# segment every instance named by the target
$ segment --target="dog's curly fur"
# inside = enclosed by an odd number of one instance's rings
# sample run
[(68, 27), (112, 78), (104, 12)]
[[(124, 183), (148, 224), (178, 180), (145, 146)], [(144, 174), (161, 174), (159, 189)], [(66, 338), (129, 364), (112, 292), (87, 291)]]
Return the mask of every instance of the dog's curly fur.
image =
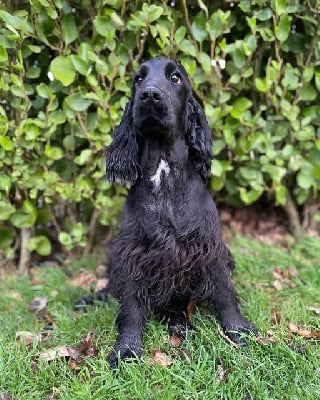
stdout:
[[(126, 107), (121, 123), (114, 131), (113, 140), (106, 153), (107, 177), (111, 182), (131, 185), (123, 212), (123, 219), (120, 231), (112, 246), (108, 271), (109, 285), (107, 289), (98, 293), (98, 298), (105, 300), (109, 292), (121, 302), (117, 323), (119, 332), (114, 349), (109, 358), (110, 365), (116, 368), (118, 359), (142, 355), (142, 339), (145, 322), (151, 311), (168, 317), (170, 331), (182, 336), (191, 325), (185, 315), (189, 301), (201, 302), (207, 301), (214, 306), (224, 331), (233, 341), (242, 343), (242, 332), (256, 331), (255, 326), (246, 320), (240, 313), (231, 277), (234, 261), (222, 238), (216, 207), (204, 184), (209, 179), (212, 154), (212, 135), (202, 108), (194, 97), (188, 77), (181, 65), (169, 59), (153, 59), (141, 65), (136, 76), (131, 98)], [(78, 307), (93, 302), (93, 296), (87, 296), (77, 303)]]

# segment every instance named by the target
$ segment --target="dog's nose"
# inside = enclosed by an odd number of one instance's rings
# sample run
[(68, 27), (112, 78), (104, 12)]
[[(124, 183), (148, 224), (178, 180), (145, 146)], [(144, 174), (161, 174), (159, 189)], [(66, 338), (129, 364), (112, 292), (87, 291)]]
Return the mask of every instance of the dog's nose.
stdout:
[(147, 103), (151, 102), (155, 103), (159, 102), (162, 98), (162, 94), (161, 90), (156, 87), (152, 86), (146, 86), (142, 91), (140, 95), (140, 98), (142, 102)]

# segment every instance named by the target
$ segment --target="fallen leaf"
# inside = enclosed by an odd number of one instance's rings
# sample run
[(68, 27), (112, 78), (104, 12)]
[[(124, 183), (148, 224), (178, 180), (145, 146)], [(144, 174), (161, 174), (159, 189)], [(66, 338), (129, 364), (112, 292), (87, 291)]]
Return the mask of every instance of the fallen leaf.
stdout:
[(173, 335), (172, 337), (171, 335), (170, 341), (173, 347), (177, 347), (182, 343), (183, 339), (181, 337)]
[(72, 369), (76, 369), (83, 364), (86, 358), (90, 358), (94, 357), (98, 355), (98, 350), (93, 346), (92, 342), (92, 338), (97, 336), (96, 332), (91, 331), (87, 334), (86, 338), (76, 345), (74, 346), (59, 346), (41, 353), (40, 358), (44, 360), (49, 362), (61, 358), (69, 358), (75, 361), (69, 365)]
[(314, 306), (310, 306), (306, 308), (309, 311), (311, 311), (318, 315), (320, 315), (320, 307), (315, 304)]
[(51, 297), (57, 297), (59, 293), (59, 291), (57, 290), (52, 290), (51, 293)]
[(100, 279), (97, 279), (97, 281), (96, 285), (95, 290), (98, 291), (102, 290), (106, 288), (108, 284), (108, 279), (104, 278)]
[(0, 400), (10, 400), (12, 399), (11, 395), (7, 392), (5, 393), (0, 393)]
[(195, 301), (191, 301), (188, 303), (187, 310), (187, 315), (188, 319), (192, 319), (191, 318), (195, 312), (196, 307), (196, 303)]
[(278, 269), (280, 268), (275, 268), (272, 273), (275, 279), (278, 280), (282, 280), (283, 278), (283, 274), (282, 270)]
[(298, 271), (295, 267), (291, 267), (288, 269), (289, 275), (289, 276), (293, 276), (293, 277), (298, 275)]
[(274, 332), (273, 330), (269, 330), (266, 332), (267, 336), (261, 337), (263, 336), (259, 336), (255, 337), (255, 340), (259, 343), (263, 345), (267, 345), (276, 343), (277, 342), (277, 338), (274, 336)]
[(103, 289), (107, 286), (108, 282), (109, 281), (105, 278), (98, 279), (92, 272), (88, 271), (85, 271), (73, 279), (68, 281), (69, 284), (73, 286), (85, 288), (86, 290), (91, 291), (93, 290), (98, 291)]
[(281, 291), (283, 288), (283, 286), (280, 280), (276, 280), (273, 282), (273, 286), (274, 286), (276, 290)]
[(30, 267), (28, 271), (30, 276), (34, 277), (35, 276), (39, 275), (39, 271), (38, 268), (32, 267)]
[(84, 357), (92, 358), (97, 356), (98, 355), (98, 351), (96, 347), (95, 348), (92, 342), (92, 339), (97, 339), (98, 336), (96, 331), (92, 330), (93, 331), (89, 331), (85, 339), (78, 344), (78, 347), (80, 355)]
[(92, 283), (96, 283), (97, 279), (95, 275), (91, 272), (89, 271), (85, 271), (73, 279), (68, 281), (69, 284), (73, 286), (81, 287), (86, 289), (89, 291), (91, 288)]
[(167, 367), (173, 364), (174, 361), (172, 357), (170, 356), (169, 356), (160, 350), (155, 350), (151, 352), (152, 356), (152, 359), (148, 362), (150, 365), (159, 364), (163, 366)]
[(271, 323), (274, 325), (279, 324), (281, 320), (281, 316), (280, 312), (276, 308), (272, 308), (271, 311), (271, 315), (272, 315), (271, 319)]
[(229, 370), (225, 368), (224, 362), (222, 358), (220, 356), (219, 358), (219, 362), (217, 366), (217, 375), (215, 381), (216, 384), (218, 384), (223, 381), (225, 382), (227, 379), (228, 373), (229, 375)]
[(36, 278), (34, 280), (33, 278), (30, 282), (30, 286), (34, 287), (35, 286), (41, 286), (43, 284), (43, 280)]
[(42, 339), (41, 334), (35, 334), (31, 332), (27, 331), (17, 331), (16, 334), (16, 342), (20, 344), (23, 344), (27, 346), (31, 345), (33, 343), (37, 343), (41, 342)]
[(44, 322), (48, 325), (55, 325), (55, 320), (54, 322), (53, 318), (49, 312), (48, 312), (44, 309), (43, 309), (38, 312), (37, 311), (36, 317), (37, 315), (37, 320), (40, 322)]
[(320, 337), (320, 331), (311, 330), (304, 327), (301, 327), (296, 333), (300, 336), (304, 337), (305, 338), (314, 338), (319, 339)]
[(273, 286), (279, 291), (283, 289), (285, 287), (289, 287), (291, 288), (297, 286), (292, 282), (291, 278), (297, 276), (298, 272), (296, 268), (294, 267), (290, 267), (289, 269), (283, 270), (279, 268), (275, 268), (273, 271), (273, 275), (275, 279), (274, 283), (273, 281)]
[(268, 336), (264, 337), (260, 336), (256, 336), (258, 337), (255, 337), (255, 341), (263, 345), (275, 344), (277, 341), (276, 337), (272, 336)]
[(298, 326), (291, 322), (288, 324), (289, 329), (292, 333), (296, 333), (298, 330)]
[[(20, 301), (24, 300), (23, 299), (22, 295), (20, 293), (16, 292), (12, 292), (11, 294), (10, 292), (10, 296), (14, 299)], [(1, 397), (0, 399), (1, 400)]]
[(76, 358), (79, 357), (79, 351), (75, 347), (59, 346), (58, 347), (51, 349), (48, 350), (40, 354), (40, 358), (46, 361), (52, 361), (56, 359), (68, 357)]
[(299, 327), (292, 323), (289, 323), (289, 330), (293, 333), (306, 339), (320, 339), (320, 331), (317, 331), (309, 329), (303, 326), (301, 327)]
[(73, 371), (79, 371), (81, 368), (82, 362), (81, 365), (75, 360), (74, 359), (70, 359), (69, 364), (70, 369)]
[(45, 297), (39, 297), (32, 299), (29, 303), (28, 307), (29, 311), (33, 312), (38, 311), (45, 309), (45, 308), (47, 304), (47, 298)]

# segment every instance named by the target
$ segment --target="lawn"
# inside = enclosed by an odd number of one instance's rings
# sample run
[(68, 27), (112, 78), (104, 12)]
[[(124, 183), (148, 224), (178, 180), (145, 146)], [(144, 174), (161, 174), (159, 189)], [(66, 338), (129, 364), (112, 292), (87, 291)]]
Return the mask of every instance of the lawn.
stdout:
[[(234, 348), (220, 335), (216, 320), (207, 307), (197, 308), (191, 317), (197, 331), (180, 344), (168, 336), (165, 325), (153, 319), (147, 323), (144, 344), (144, 355), (141, 361), (122, 363), (117, 373), (110, 372), (106, 360), (115, 338), (114, 322), (117, 308), (115, 300), (103, 307), (97, 306), (91, 308), (87, 314), (78, 314), (72, 311), (72, 303), (85, 293), (82, 288), (71, 286), (65, 268), (38, 266), (32, 279), (11, 277), (1, 284), (0, 319), (0, 399), (32, 400), (53, 399), (78, 400), (101, 399), (150, 399), (183, 400), (187, 399), (274, 400), (320, 400), (320, 239), (304, 237), (289, 248), (266, 245), (244, 238), (238, 238), (233, 241), (231, 247), (237, 262), (234, 278), (243, 314), (256, 323), (260, 332), (258, 340), (249, 337), (247, 348)], [(92, 254), (84, 259), (70, 263), (66, 268), (76, 277), (82, 268), (95, 270), (97, 262)], [(64, 357), (56, 355), (49, 362), (46, 351), (58, 347), (62, 349), (76, 349), (81, 355)], [(49, 299), (46, 308), (42, 312), (29, 310), (30, 301), (37, 297)], [(28, 338), (16, 340), (16, 334)], [(44, 332), (45, 325), (50, 325), (51, 329)]]

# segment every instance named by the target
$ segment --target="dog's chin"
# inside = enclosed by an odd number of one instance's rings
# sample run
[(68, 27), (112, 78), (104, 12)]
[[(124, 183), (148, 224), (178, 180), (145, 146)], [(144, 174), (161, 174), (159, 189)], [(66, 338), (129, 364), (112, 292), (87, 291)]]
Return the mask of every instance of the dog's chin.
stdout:
[(162, 137), (167, 133), (170, 128), (171, 125), (169, 120), (158, 117), (151, 115), (137, 121), (135, 121), (135, 126), (142, 135), (147, 137), (150, 138), (157, 138), (157, 136), (161, 136)]

